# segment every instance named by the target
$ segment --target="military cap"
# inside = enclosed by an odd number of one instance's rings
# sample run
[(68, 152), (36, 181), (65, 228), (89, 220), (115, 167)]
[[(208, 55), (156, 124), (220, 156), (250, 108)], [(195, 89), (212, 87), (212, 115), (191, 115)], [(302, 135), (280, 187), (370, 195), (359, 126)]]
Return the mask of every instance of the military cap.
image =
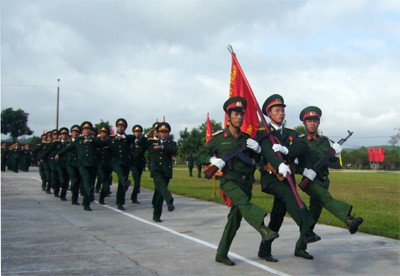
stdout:
[(124, 125), (126, 129), (128, 126), (128, 124), (126, 120), (122, 118), (118, 118), (120, 119), (117, 119), (115, 125), (116, 123), (116, 126), (120, 125)]
[(48, 136), (47, 135), (47, 133), (43, 133), (41, 136), (41, 138)]
[(81, 129), (85, 129), (89, 128), (89, 129), (93, 130), (93, 126), (92, 123), (88, 121), (84, 121), (81, 125)]
[(166, 122), (161, 122), (160, 124), (159, 122), (156, 128), (157, 131), (160, 132), (170, 132), (171, 130), (171, 129), (170, 125)]
[(300, 120), (303, 121), (309, 119), (320, 119), (322, 115), (322, 113), (321, 109), (315, 106), (309, 106), (305, 108), (301, 111), (301, 112), (299, 116)]
[(276, 106), (281, 106), (285, 107), (284, 100), (282, 96), (278, 94), (273, 94), (266, 99), (262, 107), (262, 112), (267, 116), (268, 116), (268, 112), (271, 107)]
[(55, 129), (51, 131), (51, 134), (55, 134), (59, 135), (60, 134), (58, 130), (56, 129)]
[(51, 136), (52, 132), (53, 131), (48, 131), (46, 134), (46, 136)]
[(231, 110), (234, 110), (244, 112), (247, 106), (247, 102), (245, 98), (239, 96), (235, 96), (230, 98), (224, 103), (223, 108), (226, 113), (227, 113)]
[(153, 129), (157, 129), (157, 125), (158, 127), (159, 122), (154, 122), (156, 123), (153, 123), (152, 127)]
[(99, 134), (101, 132), (106, 132), (108, 135), (110, 132), (109, 128), (103, 127), (102, 126), (99, 130)]
[(141, 131), (142, 133), (143, 129), (142, 126), (141, 126), (137, 124), (138, 125), (134, 125), (132, 129), (132, 132), (139, 131)]
[(59, 129), (60, 134), (69, 134), (69, 129), (65, 127), (63, 127)]
[(79, 132), (80, 134), (81, 130), (81, 127), (78, 125), (77, 124), (73, 125), (70, 129), (70, 132), (75, 131)]

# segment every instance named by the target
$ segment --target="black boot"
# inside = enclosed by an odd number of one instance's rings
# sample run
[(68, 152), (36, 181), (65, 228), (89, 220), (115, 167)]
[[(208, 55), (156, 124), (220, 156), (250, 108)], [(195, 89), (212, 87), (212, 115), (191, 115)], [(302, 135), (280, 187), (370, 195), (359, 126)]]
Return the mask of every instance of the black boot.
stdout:
[(349, 228), (349, 232), (352, 234), (356, 233), (358, 231), (358, 227), (363, 223), (363, 219), (361, 217), (357, 218), (351, 217), (353, 216), (348, 216), (345, 223)]

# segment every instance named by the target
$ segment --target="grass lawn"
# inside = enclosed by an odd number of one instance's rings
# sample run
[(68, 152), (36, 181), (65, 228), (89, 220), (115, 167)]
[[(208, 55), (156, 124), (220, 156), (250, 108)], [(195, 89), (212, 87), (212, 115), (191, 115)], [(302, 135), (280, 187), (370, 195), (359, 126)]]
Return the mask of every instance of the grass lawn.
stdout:
[[(396, 239), (400, 239), (400, 172), (394, 172), (347, 171), (331, 171), (330, 177), (331, 183), (329, 189), (333, 197), (347, 202), (353, 205), (353, 215), (364, 217), (364, 222), (360, 227), (360, 231), (372, 234)], [(213, 202), (224, 204), (223, 200), (219, 194), (219, 181), (216, 182), (216, 197), (213, 196), (213, 181), (204, 179), (203, 173), (201, 178), (197, 178), (197, 169), (193, 171), (194, 177), (189, 177), (188, 168), (179, 166), (174, 168), (174, 176), (169, 185), (170, 190), (172, 193)], [(252, 202), (264, 208), (269, 212), (272, 208), (273, 196), (261, 192), (259, 181), (259, 172), (256, 172), (256, 182), (253, 188), (253, 195)], [(347, 228), (344, 224), (335, 217), (325, 210), (323, 210), (319, 223)], [(142, 179), (142, 187), (154, 189), (154, 185), (147, 169), (143, 174)], [(298, 188), (299, 193), (305, 203), (308, 205), (308, 196)], [(117, 180), (114, 174), (114, 181), (118, 181)]]

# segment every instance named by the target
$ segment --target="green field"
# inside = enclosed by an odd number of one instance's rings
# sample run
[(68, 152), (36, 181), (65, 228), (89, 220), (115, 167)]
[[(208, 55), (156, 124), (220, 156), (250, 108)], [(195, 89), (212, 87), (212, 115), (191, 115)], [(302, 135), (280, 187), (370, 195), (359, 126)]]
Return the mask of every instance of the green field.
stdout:
[[(330, 191), (333, 197), (343, 200), (353, 205), (353, 213), (364, 218), (364, 222), (360, 227), (360, 231), (372, 234), (396, 239), (400, 239), (400, 172), (394, 172), (345, 171), (332, 171), (330, 175), (331, 182)], [(219, 182), (216, 183), (216, 197), (213, 197), (213, 181), (202, 178), (196, 178), (197, 170), (194, 170), (194, 177), (189, 177), (187, 168), (177, 166), (174, 170), (174, 177), (170, 182), (169, 187), (172, 193), (194, 198), (215, 202), (221, 204), (225, 204), (219, 194)], [(253, 188), (253, 195), (252, 202), (264, 208), (269, 212), (272, 207), (273, 197), (267, 194), (261, 192), (259, 181), (259, 173), (256, 172), (256, 182)], [(344, 224), (325, 210), (323, 210), (319, 223), (346, 228)], [(142, 181), (142, 187), (153, 189), (154, 185), (147, 169), (143, 174)], [(299, 189), (298, 190), (300, 195), (308, 205), (308, 196)], [(113, 180), (116, 181), (115, 175)]]

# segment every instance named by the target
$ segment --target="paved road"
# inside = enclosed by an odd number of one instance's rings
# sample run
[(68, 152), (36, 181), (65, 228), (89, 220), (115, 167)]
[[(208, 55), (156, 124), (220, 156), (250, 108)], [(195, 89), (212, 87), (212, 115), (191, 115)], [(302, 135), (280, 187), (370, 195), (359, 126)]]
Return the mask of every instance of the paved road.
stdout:
[(212, 275), (398, 275), (400, 270), (400, 241), (361, 233), (352, 235), (345, 229), (317, 224), (316, 231), (322, 238), (320, 242), (309, 245), (309, 251), (316, 258), (311, 261), (293, 257), (293, 250), (298, 234), (298, 229), (290, 218), (286, 219), (278, 240), (274, 241), (273, 254), (279, 259), (279, 263), (268, 263), (256, 257), (260, 238), (259, 234), (244, 221), (231, 248), (230, 256), (238, 264), (232, 268), (214, 262), (215, 250), (222, 232), (228, 210), (225, 206), (175, 195), (175, 212), (163, 212), (163, 223), (152, 223), (151, 201), (152, 192), (144, 189), (140, 195), (141, 205), (127, 204), (125, 213), (115, 209), (115, 192), (116, 184), (112, 186), (113, 195), (105, 200), (108, 205), (93, 204), (93, 212), (84, 212), (81, 206), (73, 206), (70, 201), (62, 202), (58, 199), (41, 191), (38, 172), (35, 168), (30, 173), (22, 172), (18, 174), (7, 172), (1, 174), (1, 239), (2, 275)]

